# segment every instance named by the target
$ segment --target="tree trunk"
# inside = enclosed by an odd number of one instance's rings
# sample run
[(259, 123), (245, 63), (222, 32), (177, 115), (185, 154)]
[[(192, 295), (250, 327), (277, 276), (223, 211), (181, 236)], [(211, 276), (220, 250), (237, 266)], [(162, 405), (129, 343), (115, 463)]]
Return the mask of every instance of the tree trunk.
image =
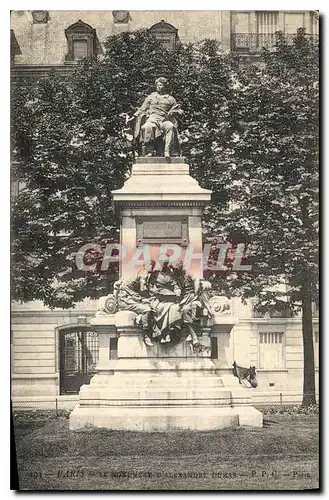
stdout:
[(302, 310), (302, 323), (303, 343), (304, 365), (303, 399), (302, 406), (308, 406), (316, 404), (315, 389), (315, 377), (314, 354), (313, 338), (312, 315), (312, 296), (307, 281), (306, 282), (303, 287)]

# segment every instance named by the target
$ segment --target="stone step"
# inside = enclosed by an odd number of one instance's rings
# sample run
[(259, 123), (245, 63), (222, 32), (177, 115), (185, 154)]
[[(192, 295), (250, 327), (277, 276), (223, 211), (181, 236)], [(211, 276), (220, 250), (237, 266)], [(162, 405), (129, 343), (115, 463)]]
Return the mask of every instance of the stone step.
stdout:
[(180, 387), (162, 388), (148, 388), (144, 389), (136, 388), (125, 389), (119, 388), (108, 388), (92, 387), (88, 385), (84, 385), (80, 391), (80, 406), (87, 406), (157, 406), (161, 405), (172, 406), (207, 406), (230, 405), (232, 402), (232, 395), (230, 390), (226, 388), (184, 388)]
[(83, 385), (80, 390), (80, 400), (86, 399), (101, 398), (114, 400), (131, 399), (137, 400), (140, 399), (146, 399), (150, 400), (157, 399), (162, 399), (166, 400), (175, 399), (198, 399), (202, 400), (209, 399), (222, 399), (229, 400), (231, 396), (231, 390), (220, 388), (200, 388), (196, 389), (176, 388), (151, 388), (143, 389), (137, 388), (133, 389), (111, 388), (106, 388), (92, 387), (88, 385)]
[(223, 388), (223, 383), (220, 377), (209, 377), (190, 378), (186, 377), (174, 377), (166, 376), (153, 378), (151, 379), (147, 377), (132, 378), (127, 376), (118, 377), (114, 376), (110, 377), (102, 377), (98, 375), (92, 378), (90, 382), (90, 387), (100, 388), (104, 387), (113, 389), (118, 388), (123, 389), (136, 388), (140, 390), (150, 388), (156, 388), (160, 389), (163, 388), (169, 390), (171, 387), (174, 391), (177, 388), (191, 389), (191, 390), (199, 388)]
[(262, 427), (262, 414), (251, 407), (209, 407), (205, 406), (201, 407), (189, 407), (187, 412), (187, 407), (170, 407), (166, 406), (152, 407), (93, 407), (85, 408), (78, 405), (73, 411), (70, 416), (69, 423), (70, 430), (84, 429), (88, 430), (92, 427), (104, 428), (116, 430), (125, 430), (149, 432), (159, 432), (189, 430), (212, 430), (241, 425), (246, 425), (256, 427)]
[[(154, 358), (144, 357), (142, 358), (121, 358), (114, 360), (103, 361), (96, 366), (98, 374), (106, 376), (113, 375), (116, 377), (133, 377), (138, 379), (142, 377), (154, 378), (168, 376), (178, 378), (189, 377), (202, 377), (217, 376), (218, 367), (213, 360), (204, 357), (188, 358), (175, 358), (169, 357), (163, 358)], [(228, 374), (232, 370), (226, 370)]]
[(125, 400), (93, 399), (81, 399), (79, 403), (81, 407), (95, 408), (102, 407), (158, 407), (160, 406), (173, 407), (228, 407), (233, 406), (229, 399), (225, 400), (216, 400), (182, 399), (170, 399), (148, 400), (139, 399)]

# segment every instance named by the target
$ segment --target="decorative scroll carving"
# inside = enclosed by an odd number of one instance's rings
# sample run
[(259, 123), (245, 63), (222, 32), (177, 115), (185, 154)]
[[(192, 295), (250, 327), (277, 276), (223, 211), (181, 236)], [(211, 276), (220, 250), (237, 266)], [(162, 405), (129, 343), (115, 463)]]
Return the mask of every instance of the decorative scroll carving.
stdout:
[(113, 314), (118, 311), (117, 310), (117, 303), (115, 298), (113, 294), (109, 294), (109, 295), (100, 298), (99, 301), (99, 307), (96, 316), (101, 316), (106, 315)]
[(218, 296), (216, 295), (211, 298), (209, 302), (212, 310), (215, 315), (231, 314), (231, 307), (229, 301), (226, 297), (222, 296)]

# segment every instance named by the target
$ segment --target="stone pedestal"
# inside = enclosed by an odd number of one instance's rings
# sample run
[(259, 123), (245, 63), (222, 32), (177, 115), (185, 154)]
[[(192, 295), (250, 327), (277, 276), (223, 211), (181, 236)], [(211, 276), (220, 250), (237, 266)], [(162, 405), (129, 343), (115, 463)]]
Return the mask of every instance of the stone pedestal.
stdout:
[[(145, 345), (141, 332), (134, 324), (135, 313), (124, 311), (96, 316), (91, 322), (99, 334), (100, 352), (97, 373), (88, 384), (81, 387), (79, 404), (70, 415), (69, 428), (73, 430), (90, 426), (142, 431), (208, 430), (241, 425), (262, 426), (262, 414), (252, 407), (249, 389), (242, 388), (229, 365), (229, 338), (231, 330), (236, 321), (230, 314), (229, 306), (222, 308), (222, 297), (213, 298), (214, 319), (212, 327), (204, 330), (200, 341), (205, 349), (199, 354), (194, 353), (189, 342), (183, 341), (176, 345), (160, 344), (149, 347)], [(187, 251), (192, 253), (187, 272), (195, 277), (203, 277), (201, 219), (203, 206), (210, 201), (211, 191), (201, 188), (189, 174), (189, 167), (182, 158), (173, 158), (167, 163), (164, 158), (139, 158), (133, 167), (131, 176), (121, 189), (113, 192), (113, 199), (121, 215), (121, 243), (126, 251), (121, 266), (121, 276), (125, 279), (136, 275), (139, 266), (131, 266), (131, 257), (147, 246), (152, 254), (142, 256), (145, 260), (156, 259), (161, 245), (178, 245), (181, 254), (171, 260), (184, 260)], [(111, 351), (111, 340), (117, 342), (117, 350)]]
[(172, 158), (167, 161), (163, 158), (137, 158), (137, 163), (133, 165), (131, 175), (122, 188), (113, 192), (113, 200), (121, 215), (121, 223), (120, 242), (125, 252), (121, 264), (121, 275), (124, 279), (134, 276), (141, 268), (136, 263), (132, 263), (132, 256), (156, 260), (158, 255), (160, 244), (169, 246), (174, 244), (180, 248), (179, 255), (173, 255), (173, 260), (184, 260), (188, 251), (192, 254), (188, 268), (188, 273), (194, 276), (203, 276), (201, 219), (203, 207), (210, 201), (211, 191), (200, 187), (197, 181), (189, 175), (189, 167), (182, 158)]

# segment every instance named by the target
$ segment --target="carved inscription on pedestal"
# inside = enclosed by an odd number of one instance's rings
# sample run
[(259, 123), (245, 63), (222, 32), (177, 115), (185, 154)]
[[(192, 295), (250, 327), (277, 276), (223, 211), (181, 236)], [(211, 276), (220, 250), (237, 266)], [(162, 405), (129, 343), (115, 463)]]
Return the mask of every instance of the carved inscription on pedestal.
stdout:
[(188, 244), (188, 225), (187, 218), (178, 217), (174, 218), (154, 217), (137, 217), (136, 222), (136, 227), (137, 245), (149, 243), (150, 244), (175, 243), (183, 246)]

